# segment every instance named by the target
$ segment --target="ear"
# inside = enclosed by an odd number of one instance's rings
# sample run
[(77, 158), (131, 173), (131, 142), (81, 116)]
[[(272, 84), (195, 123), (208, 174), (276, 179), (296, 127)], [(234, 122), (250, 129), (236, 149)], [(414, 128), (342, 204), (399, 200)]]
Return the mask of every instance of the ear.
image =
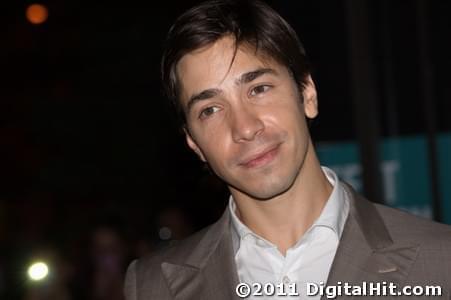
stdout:
[(192, 137), (187, 128), (183, 128), (185, 135), (186, 141), (188, 145), (198, 156), (203, 162), (207, 162), (206, 161), (205, 157), (200, 149), (197, 144)]
[(315, 85), (310, 75), (308, 75), (305, 87), (303, 91), (304, 107), (304, 111), (306, 116), (311, 119), (315, 118), (318, 114), (318, 105), (317, 94), (316, 90)]

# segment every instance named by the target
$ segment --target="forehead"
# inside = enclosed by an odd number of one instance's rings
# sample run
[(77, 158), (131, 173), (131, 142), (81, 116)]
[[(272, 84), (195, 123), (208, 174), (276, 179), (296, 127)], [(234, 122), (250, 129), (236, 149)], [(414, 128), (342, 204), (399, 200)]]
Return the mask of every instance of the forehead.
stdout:
[(233, 39), (229, 37), (225, 37), (212, 44), (196, 50), (184, 55), (178, 63), (176, 68), (176, 72), (180, 85), (180, 100), (183, 105), (192, 93), (199, 92), (205, 89), (214, 88), (220, 88), (233, 81), (243, 73), (254, 70), (258, 68), (271, 68), (276, 70), (283, 69), (283, 67), (267, 56), (256, 52), (254, 47), (247, 45), (241, 45), (237, 47), (235, 56), (235, 43)]

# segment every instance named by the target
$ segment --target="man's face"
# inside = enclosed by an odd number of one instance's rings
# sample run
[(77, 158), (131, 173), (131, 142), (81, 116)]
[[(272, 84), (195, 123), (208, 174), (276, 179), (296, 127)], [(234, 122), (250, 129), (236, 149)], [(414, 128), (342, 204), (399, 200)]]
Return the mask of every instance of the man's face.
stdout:
[(302, 103), (298, 87), (285, 67), (273, 61), (255, 55), (254, 51), (240, 46), (230, 68), (234, 50), (233, 38), (225, 37), (213, 44), (185, 55), (177, 65), (177, 74), (181, 83), (180, 100), (185, 111), (187, 123), (186, 137), (188, 144), (202, 160), (207, 162), (216, 174), (227, 183), (232, 193), (243, 193), (255, 199), (269, 199), (285, 192), (293, 186), (302, 168), (309, 146), (310, 138), (306, 123), (305, 116), (312, 118), (317, 114), (316, 92), (311, 79), (303, 93), (305, 102)]

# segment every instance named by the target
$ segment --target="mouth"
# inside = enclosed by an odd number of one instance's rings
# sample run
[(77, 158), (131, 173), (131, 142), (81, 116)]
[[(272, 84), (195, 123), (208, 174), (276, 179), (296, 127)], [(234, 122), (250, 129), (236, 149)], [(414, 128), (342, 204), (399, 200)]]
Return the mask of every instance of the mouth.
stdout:
[(239, 165), (248, 169), (253, 168), (261, 167), (266, 165), (273, 161), (279, 152), (280, 144), (277, 144), (277, 145), (269, 147), (243, 160)]

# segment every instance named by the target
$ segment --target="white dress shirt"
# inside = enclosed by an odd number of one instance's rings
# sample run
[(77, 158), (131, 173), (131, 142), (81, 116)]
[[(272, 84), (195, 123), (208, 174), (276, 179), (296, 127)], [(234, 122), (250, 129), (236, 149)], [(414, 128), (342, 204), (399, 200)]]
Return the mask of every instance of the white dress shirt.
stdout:
[(240, 281), (248, 284), (259, 283), (263, 285), (267, 283), (278, 284), (283, 283), (287, 286), (294, 283), (300, 296), (294, 297), (284, 296), (279, 298), (275, 295), (271, 297), (260, 296), (253, 299), (306, 299), (313, 300), (320, 299), (320, 296), (306, 296), (307, 283), (326, 283), (328, 276), (349, 211), (349, 200), (345, 191), (336, 174), (328, 168), (321, 168), (334, 188), (319, 217), (300, 239), (297, 243), (286, 251), (286, 256), (282, 255), (277, 246), (256, 234), (240, 221), (235, 212), (236, 205), (232, 197), (230, 197), (229, 206), (232, 218), (232, 240), (234, 248), (235, 258), (238, 274)]

